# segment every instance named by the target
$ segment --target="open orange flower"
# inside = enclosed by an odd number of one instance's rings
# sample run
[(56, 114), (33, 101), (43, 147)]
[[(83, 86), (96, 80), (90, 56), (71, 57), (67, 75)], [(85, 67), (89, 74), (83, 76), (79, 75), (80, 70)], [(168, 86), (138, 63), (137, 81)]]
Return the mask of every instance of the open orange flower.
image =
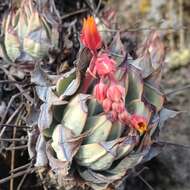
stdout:
[(80, 38), (81, 38), (81, 43), (82, 41), (83, 45), (92, 50), (95, 50), (101, 47), (102, 42), (99, 32), (98, 32), (96, 24), (94, 18), (91, 16), (90, 16), (86, 19), (84, 19), (83, 26)]
[(142, 116), (141, 116), (134, 114), (132, 115), (131, 115), (130, 119), (130, 123), (132, 126), (133, 127), (137, 130), (138, 130), (140, 134), (143, 134), (146, 130), (147, 132), (147, 123), (146, 119)]

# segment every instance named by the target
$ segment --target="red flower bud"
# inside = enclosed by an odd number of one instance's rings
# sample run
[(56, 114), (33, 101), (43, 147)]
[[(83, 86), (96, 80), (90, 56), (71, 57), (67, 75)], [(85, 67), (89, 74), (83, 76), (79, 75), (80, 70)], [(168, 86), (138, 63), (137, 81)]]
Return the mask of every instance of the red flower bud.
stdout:
[(111, 109), (112, 105), (112, 101), (111, 100), (106, 98), (105, 101), (104, 99), (102, 105), (105, 112), (109, 112)]
[(115, 84), (113, 84), (108, 88), (107, 93), (107, 98), (108, 98), (115, 102), (119, 102), (120, 100), (124, 99), (125, 90), (122, 86)]
[(107, 54), (105, 53), (101, 54), (96, 60), (95, 65), (95, 69), (99, 76), (103, 76), (114, 72), (116, 70), (116, 66), (115, 66), (116, 64), (114, 60), (109, 58)]
[(101, 82), (97, 84), (96, 85), (94, 89), (94, 95), (96, 99), (100, 102), (102, 102), (106, 97), (106, 92), (108, 87), (107, 86), (107, 85), (102, 82)]
[(147, 129), (147, 121), (143, 116), (139, 116), (135, 114), (133, 115), (131, 115), (130, 120), (130, 122), (131, 126), (138, 130), (140, 134), (143, 134)]
[(84, 46), (92, 50), (96, 50), (96, 49), (100, 48), (102, 43), (100, 35), (97, 29), (97, 28), (94, 18), (91, 16), (86, 19), (84, 19), (83, 26), (80, 38), (81, 38), (81, 42), (82, 42)]

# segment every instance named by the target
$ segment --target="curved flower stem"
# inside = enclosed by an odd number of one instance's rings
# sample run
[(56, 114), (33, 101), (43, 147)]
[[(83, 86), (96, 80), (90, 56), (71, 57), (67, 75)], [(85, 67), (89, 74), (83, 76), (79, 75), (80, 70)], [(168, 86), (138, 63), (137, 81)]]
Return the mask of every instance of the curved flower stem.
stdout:
[(90, 62), (89, 67), (88, 67), (86, 72), (85, 77), (83, 84), (82, 88), (81, 86), (81, 91), (82, 93), (86, 93), (89, 87), (93, 81), (96, 77), (95, 74), (95, 62), (97, 58), (97, 52), (93, 51), (92, 52), (93, 56)]

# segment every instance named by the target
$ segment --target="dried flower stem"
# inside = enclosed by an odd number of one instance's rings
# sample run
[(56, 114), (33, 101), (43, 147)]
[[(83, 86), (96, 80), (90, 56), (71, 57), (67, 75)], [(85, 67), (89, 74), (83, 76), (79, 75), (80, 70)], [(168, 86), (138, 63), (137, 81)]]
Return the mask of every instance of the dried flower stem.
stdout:
[(27, 145), (21, 145), (23, 146), (19, 146), (13, 147), (12, 146), (4, 149), (7, 151), (12, 150), (18, 150), (27, 148)]
[(24, 141), (28, 141), (28, 139), (24, 138), (25, 139), (19, 138), (10, 138), (12, 139), (6, 138), (0, 138), (0, 141), (10, 142), (15, 141), (19, 142)]
[[(17, 149), (12, 149), (11, 152), (11, 170), (13, 170), (15, 165), (15, 150)], [(23, 108), (19, 113), (18, 117), (16, 119), (15, 123), (16, 125), (20, 123), (20, 119), (23, 113)], [(10, 183), (10, 190), (14, 190), (14, 178), (11, 178)], [(15, 128), (17, 127), (13, 128), (13, 139), (17, 138), (16, 137), (16, 132), (17, 128)], [(13, 141), (12, 144), (13, 148), (15, 145), (15, 141)], [(22, 109), (23, 106), (21, 106)], [(13, 173), (10, 174), (13, 175)], [(22, 105), (24, 104), (20, 104)]]
[(139, 179), (151, 190), (155, 190), (154, 189), (144, 178), (140, 175), (138, 175)]
[[(26, 178), (28, 174), (28, 172), (26, 172), (22, 178), (18, 186), (17, 185), (17, 190), (20, 190), (22, 186), (22, 185), (24, 182), (24, 181)], [(29, 164), (29, 166), (26, 171), (30, 171), (33, 165), (33, 159)]]
[(185, 90), (190, 89), (190, 84), (185, 86), (169, 91), (170, 92), (165, 92), (164, 95), (167, 96), (173, 95), (177, 93), (181, 93), (180, 92)]
[(62, 16), (61, 19), (63, 20), (68, 18), (72, 16), (74, 16), (78, 14), (84, 13), (88, 11), (88, 9), (84, 8), (86, 9), (81, 9), (74, 12), (72, 12)]
[(9, 109), (15, 99), (16, 98), (28, 91), (30, 89), (28, 89), (24, 91), (16, 94), (13, 96), (11, 98), (7, 106), (3, 116), (2, 117), (0, 124), (3, 124), (4, 122)]
[(31, 163), (27, 163), (29, 164), (26, 164), (22, 166), (15, 168), (14, 169), (10, 171), (10, 173), (14, 173), (18, 171), (26, 168), (31, 165)]
[(13, 175), (11, 175), (7, 177), (0, 180), (0, 184), (1, 184), (5, 183), (13, 178), (16, 178), (21, 176), (25, 174), (26, 172), (28, 174), (34, 172), (33, 168), (29, 169), (31, 170), (22, 171), (17, 173)]
[[(25, 129), (32, 129), (30, 127), (22, 125), (18, 125), (6, 124), (0, 124), (0, 127), (8, 127), (13, 128), (13, 127)], [(2, 139), (1, 137), (0, 139)]]
[[(23, 106), (23, 104), (21, 104), (15, 111), (11, 116), (11, 118), (10, 116), (7, 122), (8, 125), (12, 120), (19, 112), (22, 108)], [(0, 138), (1, 138), (6, 129), (6, 125), (5, 128), (4, 126), (0, 133)]]

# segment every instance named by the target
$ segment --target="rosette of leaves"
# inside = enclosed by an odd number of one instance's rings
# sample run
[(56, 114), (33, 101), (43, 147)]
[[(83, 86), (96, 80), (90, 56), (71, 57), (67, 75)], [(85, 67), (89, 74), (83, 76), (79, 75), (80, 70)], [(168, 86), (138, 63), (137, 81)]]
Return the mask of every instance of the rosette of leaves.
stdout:
[(58, 29), (60, 21), (59, 15), (57, 11), (53, 0), (48, 1), (40, 0), (23, 0), (18, 2), (16, 7), (14, 2), (12, 8), (6, 16), (4, 17), (2, 27), (3, 37), (3, 41), (1, 44), (1, 55), (5, 61), (9, 62), (13, 62), (17, 60), (24, 61), (31, 61), (42, 58), (48, 54), (48, 49), (58, 48), (58, 40), (59, 36)]
[[(141, 135), (135, 128), (131, 128), (117, 121), (111, 122), (103, 111), (102, 107), (92, 95), (91, 89), (94, 83), (90, 86), (87, 94), (82, 93), (83, 81), (81, 77), (86, 68), (84, 65), (90, 62), (90, 54), (85, 48), (80, 52), (76, 63), (76, 67), (62, 76), (54, 83), (43, 82), (43, 84), (39, 84), (39, 76), (41, 76), (41, 81), (44, 81), (44, 74), (39, 68), (34, 71), (33, 80), (37, 85), (36, 89), (39, 97), (43, 103), (40, 110), (40, 115), (38, 119), (38, 126), (40, 133), (36, 146), (37, 161), (36, 166), (40, 166), (48, 164), (58, 180), (59, 185), (67, 189), (72, 189), (73, 187), (82, 188), (90, 187), (93, 189), (105, 189), (111, 186), (117, 189), (132, 169), (136, 166), (149, 160), (160, 152), (163, 146), (159, 141), (159, 131), (166, 119), (175, 115), (175, 112), (169, 110), (163, 107), (164, 100), (164, 96), (159, 87), (160, 83), (160, 77), (164, 59), (164, 47), (157, 32), (152, 32), (144, 44), (142, 50), (139, 50), (139, 57), (135, 60), (126, 59), (117, 66), (117, 70), (115, 76), (126, 90), (125, 104), (127, 111), (131, 114), (136, 114), (145, 118), (148, 122), (147, 130)], [(115, 58), (119, 52), (123, 52), (123, 47), (118, 34), (115, 39), (120, 45), (112, 45), (109, 47), (110, 53)]]

